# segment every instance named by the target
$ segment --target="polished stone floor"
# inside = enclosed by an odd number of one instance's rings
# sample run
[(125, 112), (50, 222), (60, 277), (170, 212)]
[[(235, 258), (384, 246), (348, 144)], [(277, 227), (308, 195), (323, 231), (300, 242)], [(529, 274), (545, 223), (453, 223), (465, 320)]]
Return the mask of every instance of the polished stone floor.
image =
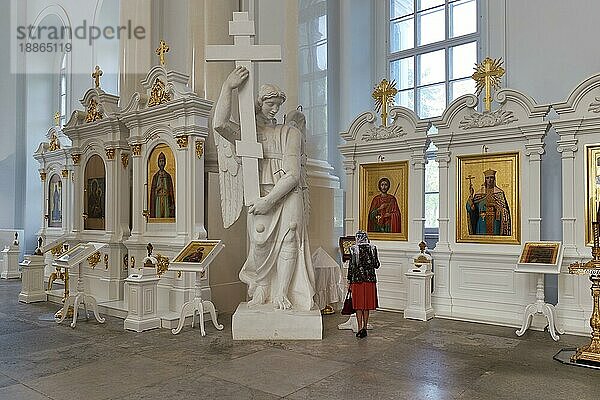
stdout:
[(74, 329), (47, 320), (58, 306), (45, 303), (27, 305), (16, 302), (20, 281), (0, 281), (0, 400), (39, 399), (270, 399), (482, 399), (486, 400), (507, 399), (600, 399), (600, 371), (560, 364), (551, 358), (560, 348), (580, 346), (587, 338), (565, 335), (555, 344), (545, 332), (528, 332), (519, 339), (511, 328), (436, 319), (426, 323), (404, 320), (399, 313), (377, 312), (372, 317), (373, 329), (365, 339), (356, 339), (350, 331), (338, 331), (335, 326), (346, 318), (338, 315), (324, 317), (324, 339), (320, 341), (292, 342), (232, 342), (229, 315), (220, 315), (225, 330), (220, 332), (207, 322), (207, 337), (201, 337), (198, 329), (185, 328), (180, 335), (174, 336), (166, 329), (137, 333), (123, 331), (122, 320), (108, 317), (104, 325), (82, 319)]

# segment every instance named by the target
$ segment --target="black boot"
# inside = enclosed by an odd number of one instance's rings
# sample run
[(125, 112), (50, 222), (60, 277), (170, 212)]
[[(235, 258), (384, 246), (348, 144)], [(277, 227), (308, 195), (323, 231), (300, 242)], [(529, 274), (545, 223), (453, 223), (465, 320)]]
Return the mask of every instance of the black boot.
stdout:
[(367, 336), (367, 330), (368, 329), (364, 328), (360, 331), (359, 332), (358, 338), (359, 336), (359, 338), (363, 338)]

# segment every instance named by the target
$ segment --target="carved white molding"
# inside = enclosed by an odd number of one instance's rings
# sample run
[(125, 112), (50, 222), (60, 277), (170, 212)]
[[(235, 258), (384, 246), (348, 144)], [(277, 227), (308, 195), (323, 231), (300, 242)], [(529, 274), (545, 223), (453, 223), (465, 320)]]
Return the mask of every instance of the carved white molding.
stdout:
[(600, 113), (600, 97), (596, 97), (594, 102), (591, 103), (588, 109), (588, 111), (596, 113)]
[(492, 127), (509, 124), (518, 121), (513, 112), (500, 109), (490, 112), (476, 113), (464, 116), (462, 121), (460, 121), (459, 126), (460, 128), (465, 129)]
[(369, 129), (363, 134), (362, 139), (367, 142), (371, 141), (384, 140), (396, 138), (401, 137), (404, 133), (402, 127), (393, 125), (389, 126), (385, 126), (373, 127)]

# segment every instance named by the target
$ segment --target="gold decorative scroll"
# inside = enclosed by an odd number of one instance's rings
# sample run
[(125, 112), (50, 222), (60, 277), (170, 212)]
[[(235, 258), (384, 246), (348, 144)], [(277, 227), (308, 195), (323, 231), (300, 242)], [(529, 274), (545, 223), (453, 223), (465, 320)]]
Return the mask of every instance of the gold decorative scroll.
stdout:
[(74, 165), (78, 165), (80, 163), (81, 155), (79, 154), (72, 154), (72, 160)]
[(55, 257), (61, 255), (63, 252), (63, 246), (64, 245), (60, 244), (51, 249), (50, 251), (52, 255), (53, 256)]
[(198, 157), (199, 160), (202, 157), (204, 149), (203, 148), (203, 142), (201, 141), (196, 141), (195, 148), (197, 157)]
[(59, 126), (60, 120), (61, 115), (60, 114), (59, 112), (56, 112), (54, 116), (54, 118), (55, 126)]
[(105, 269), (108, 270), (109, 268), (109, 256), (108, 254), (104, 254), (104, 259)]
[(40, 177), (41, 181), (45, 181), (46, 180), (46, 176), (47, 176), (46, 172), (40, 172)]
[(171, 95), (166, 91), (166, 87), (164, 82), (157, 77), (153, 84), (151, 89), (150, 98), (148, 103), (148, 107), (150, 107), (158, 105), (163, 104), (171, 100)]
[(114, 160), (115, 156), (115, 149), (113, 148), (107, 148), (106, 150), (105, 148), (107, 158), (110, 160)]
[(141, 154), (141, 149), (142, 145), (140, 144), (134, 144), (132, 145), (131, 146), (132, 154), (135, 156), (140, 156)]
[(485, 95), (484, 99), (485, 111), (491, 111), (492, 94), (491, 96), (492, 88), (496, 90), (500, 87), (500, 78), (504, 75), (505, 71), (501, 66), (503, 62), (501, 58), (497, 59), (492, 59), (488, 57), (483, 60), (481, 64), (476, 65), (472, 78), (476, 81), (476, 92), (478, 96), (485, 87)]
[(157, 267), (156, 265), (157, 272), (157, 274), (160, 278), (166, 271), (167, 273), (168, 269), (170, 262), (169, 258), (163, 256), (157, 253), (156, 257), (157, 261)]
[(94, 122), (102, 119), (103, 117), (102, 113), (99, 110), (97, 101), (94, 99), (92, 99), (89, 104), (87, 109), (86, 120), (85, 118), (86, 123)]
[(188, 146), (188, 136), (186, 135), (182, 136), (180, 136), (176, 138), (178, 144), (180, 148), (187, 148)]
[(69, 172), (69, 171), (65, 169), (61, 171), (63, 179), (64, 178), (68, 178)]
[(123, 168), (126, 169), (128, 165), (129, 161), (129, 154), (127, 153), (122, 153), (121, 156), (121, 160)]
[(55, 133), (52, 133), (51, 138), (50, 136), (49, 151), (54, 151), (60, 149), (60, 143)]
[(375, 101), (375, 107), (377, 112), (381, 111), (382, 126), (387, 126), (388, 107), (393, 105), (394, 101), (394, 97), (398, 91), (395, 86), (396, 84), (395, 80), (390, 82), (386, 79), (383, 79), (374, 89), (372, 96)]
[(94, 269), (96, 266), (100, 261), (100, 252), (96, 251), (98, 252), (96, 252), (88, 257), (87, 260), (91, 268)]

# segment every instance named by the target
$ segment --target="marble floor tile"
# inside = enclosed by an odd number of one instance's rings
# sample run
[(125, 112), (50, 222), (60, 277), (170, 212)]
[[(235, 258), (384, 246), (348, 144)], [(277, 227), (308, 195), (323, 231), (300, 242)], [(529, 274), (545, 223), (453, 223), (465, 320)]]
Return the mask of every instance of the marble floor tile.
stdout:
[(357, 364), (327, 377), (309, 386), (288, 395), (285, 399), (296, 400), (328, 399), (361, 400), (419, 400), (423, 399), (434, 400), (453, 400), (458, 394), (451, 390), (445, 389), (434, 383), (411, 380), (397, 374)]
[(4, 374), (0, 373), (0, 388), (1, 388), (13, 385), (18, 383), (17, 381)]
[(23, 382), (28, 386), (56, 400), (72, 400), (75, 393), (79, 399), (91, 400), (112, 399), (128, 394), (137, 389), (156, 384), (186, 373), (185, 368), (175, 365), (169, 365), (142, 356), (125, 356), (118, 358), (108, 359), (76, 368), (46, 377)]
[(28, 387), (21, 384), (14, 385), (0, 388), (0, 399), (13, 400), (49, 400), (50, 398)]
[(316, 357), (299, 354), (277, 349), (268, 349), (229, 361), (218, 364), (208, 373), (213, 376), (279, 396), (285, 396), (347, 367), (348, 364), (320, 359)]
[(196, 399), (200, 400), (204, 399), (208, 400), (219, 399), (244, 400), (264, 400), (279, 399), (280, 397), (252, 388), (213, 377), (198, 371), (194, 371), (182, 376), (175, 377), (159, 384), (140, 388), (131, 393), (113, 400), (145, 400), (155, 398), (159, 392), (161, 400), (177, 400)]

